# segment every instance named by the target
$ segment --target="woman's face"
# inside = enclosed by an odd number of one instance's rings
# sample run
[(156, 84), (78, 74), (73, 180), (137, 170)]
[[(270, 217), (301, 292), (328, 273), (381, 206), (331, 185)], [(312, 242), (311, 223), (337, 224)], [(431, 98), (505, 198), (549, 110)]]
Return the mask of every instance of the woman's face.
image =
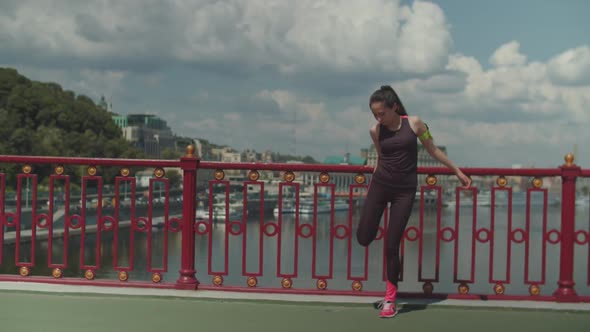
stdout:
[(393, 124), (396, 116), (395, 110), (396, 106), (394, 108), (390, 108), (386, 107), (384, 102), (375, 102), (370, 105), (371, 110), (375, 118), (380, 124), (385, 125), (389, 125)]

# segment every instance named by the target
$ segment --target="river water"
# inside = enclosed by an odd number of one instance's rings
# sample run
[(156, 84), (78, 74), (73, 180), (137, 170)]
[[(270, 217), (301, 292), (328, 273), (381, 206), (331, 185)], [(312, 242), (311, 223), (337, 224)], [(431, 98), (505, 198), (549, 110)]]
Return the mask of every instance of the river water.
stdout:
[[(210, 253), (212, 272), (224, 271), (224, 257), (228, 257), (228, 274), (224, 276), (224, 285), (246, 286), (246, 278), (242, 274), (243, 235), (227, 235), (228, 252), (224, 251), (228, 227), (221, 221), (213, 222), (211, 233), (211, 252), (209, 253), (209, 235), (196, 235), (196, 259), (197, 277), (203, 284), (211, 284), (212, 275), (207, 274)], [(341, 240), (330, 236), (330, 214), (318, 214), (315, 243), (316, 261), (316, 274), (324, 276), (330, 274), (330, 242), (333, 241), (333, 272), (327, 284), (330, 289), (350, 290), (352, 280), (347, 280), (348, 239)], [(281, 265), (277, 264), (279, 235), (262, 237), (263, 263), (263, 277), (258, 277), (259, 287), (280, 287), (281, 278), (276, 273), (294, 273), (296, 228), (294, 215), (283, 215), (281, 222)], [(441, 226), (455, 228), (455, 217), (459, 214), (458, 259), (457, 279), (470, 279), (472, 251), (472, 207), (461, 207), (458, 213), (452, 205), (441, 209)], [(496, 206), (495, 210), (493, 278), (505, 279), (508, 253), (508, 210), (506, 206)], [(534, 206), (530, 218), (530, 236), (529, 279), (541, 280), (543, 243), (542, 209)], [(260, 243), (260, 218), (265, 223), (278, 223), (278, 216), (267, 212), (266, 216), (249, 216), (246, 221), (246, 272), (258, 272)], [(422, 266), (423, 278), (434, 277), (436, 262), (436, 209), (426, 209), (424, 215), (424, 228), (422, 240), (423, 259)], [(316, 279), (312, 278), (313, 266), (314, 239), (298, 237), (297, 277), (293, 278), (295, 288), (315, 288)], [(457, 284), (453, 282), (455, 241), (449, 242), (440, 241), (439, 281), (433, 283), (435, 292), (457, 293)], [(489, 282), (490, 254), (490, 243), (475, 242), (475, 282), (470, 285), (471, 292), (491, 294), (493, 285)], [(528, 294), (528, 285), (524, 283), (525, 255), (525, 244), (512, 242), (509, 267), (511, 282), (506, 288), (506, 294)], [(422, 282), (418, 282), (418, 265), (419, 241), (406, 241), (404, 245), (404, 272), (400, 287), (401, 291), (421, 292)], [(352, 277), (362, 276), (364, 269), (364, 249), (356, 243), (355, 233), (360, 209), (355, 207), (351, 217), (348, 211), (335, 212), (333, 225), (347, 225), (352, 218)], [(369, 273), (368, 280), (363, 282), (365, 290), (384, 290), (383, 276), (382, 241), (377, 240), (370, 246), (368, 262)], [(148, 233), (135, 231), (134, 236), (134, 271), (130, 273), (130, 280), (151, 280), (151, 274), (147, 271), (148, 251)], [(555, 290), (559, 274), (559, 245), (546, 243), (545, 285), (541, 285), (541, 294), (549, 295)], [(575, 263), (574, 280), (579, 294), (590, 295), (588, 280), (589, 245), (575, 245)], [(117, 279), (117, 275), (113, 268), (113, 254), (114, 240), (112, 231), (101, 234), (100, 268), (97, 272), (97, 278)], [(181, 234), (169, 232), (168, 237), (168, 272), (163, 274), (165, 282), (175, 282), (180, 266)], [(79, 268), (80, 242), (79, 236), (71, 236), (68, 242), (68, 266), (64, 271), (65, 276), (83, 278), (84, 271)], [(152, 228), (152, 264), (156, 267), (161, 266), (164, 257), (166, 232), (162, 229)], [(47, 266), (47, 241), (36, 242), (35, 255), (36, 264), (31, 274), (51, 276), (51, 271)], [(119, 234), (117, 261), (121, 267), (130, 263), (130, 229), (122, 229)], [(15, 245), (6, 244), (3, 249), (0, 273), (15, 274), (19, 271), (15, 266)], [(559, 229), (561, 211), (559, 205), (547, 207), (547, 229)], [(588, 206), (576, 208), (576, 230), (588, 230), (590, 221)], [(477, 228), (490, 228), (491, 206), (477, 206)], [(525, 228), (526, 210), (524, 204), (512, 208), (513, 228)], [(96, 237), (91, 233), (85, 240), (85, 260), (87, 264), (94, 264)], [(61, 262), (64, 246), (63, 240), (57, 238), (53, 244), (54, 262)], [(21, 261), (31, 261), (31, 243), (21, 243)], [(408, 227), (419, 227), (420, 212), (415, 208)], [(315, 221), (312, 215), (301, 215), (299, 223), (310, 224)]]

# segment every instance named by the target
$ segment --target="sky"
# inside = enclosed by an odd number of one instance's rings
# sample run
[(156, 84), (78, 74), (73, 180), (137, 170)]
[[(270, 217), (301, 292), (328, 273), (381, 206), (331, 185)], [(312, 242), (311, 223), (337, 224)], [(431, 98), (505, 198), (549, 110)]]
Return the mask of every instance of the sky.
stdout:
[(461, 167), (511, 167), (515, 165), (552, 168), (562, 164), (565, 153), (576, 151), (576, 164), (590, 168), (590, 149), (583, 144), (590, 141), (590, 22), (586, 17), (590, 10), (590, 2), (582, 0), (414, 1), (382, 0), (351, 1), (345, 0), (216, 0), (128, 0), (124, 1), (4, 0), (0, 2), (0, 67), (12, 67), (31, 79), (52, 82), (98, 101), (103, 94), (118, 114), (149, 113), (163, 117), (176, 135), (202, 138), (239, 149), (272, 150), (287, 154), (310, 155), (320, 161), (329, 155), (360, 155), (360, 149), (370, 147), (369, 127), (375, 123), (368, 106), (369, 95), (381, 85), (389, 84), (397, 91), (409, 114), (420, 116), (429, 126), (436, 144), (446, 147), (449, 158)]

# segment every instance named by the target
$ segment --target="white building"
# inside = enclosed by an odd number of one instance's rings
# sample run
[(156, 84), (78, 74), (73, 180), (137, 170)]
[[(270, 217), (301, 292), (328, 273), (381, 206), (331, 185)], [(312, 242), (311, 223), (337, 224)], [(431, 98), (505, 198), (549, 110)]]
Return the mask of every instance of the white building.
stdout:
[(147, 156), (155, 158), (160, 158), (162, 149), (176, 149), (176, 143), (175, 137), (165, 121), (154, 115), (144, 114), (130, 114), (128, 115), (117, 115), (112, 117), (116, 124), (122, 129), (123, 135), (126, 140), (131, 142), (138, 148), (143, 151)]

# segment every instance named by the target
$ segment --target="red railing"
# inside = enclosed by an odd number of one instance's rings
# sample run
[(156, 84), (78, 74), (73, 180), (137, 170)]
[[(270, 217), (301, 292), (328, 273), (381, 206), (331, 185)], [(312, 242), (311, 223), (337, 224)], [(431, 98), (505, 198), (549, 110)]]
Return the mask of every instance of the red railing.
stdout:
[[(381, 282), (385, 280), (385, 256), (378, 246), (355, 248), (356, 204), (367, 188), (371, 167), (334, 165), (198, 162), (190, 146), (186, 156), (178, 160), (145, 160), (0, 156), (0, 163), (21, 166), (23, 170), (14, 177), (15, 198), (11, 200), (7, 190), (10, 181), (5, 173), (0, 173), (0, 261), (3, 273), (0, 280), (191, 289), (220, 289), (262, 292), (289, 292), (323, 294), (347, 294), (382, 296)], [(590, 176), (590, 170), (583, 170), (574, 164), (572, 155), (567, 155), (565, 164), (559, 168), (537, 169), (470, 168), (463, 171), (471, 177), (495, 177), (495, 184), (491, 186), (489, 227), (487, 218), (478, 218), (478, 188), (454, 189), (454, 217), (446, 224), (442, 215), (444, 187), (438, 182), (453, 175), (446, 168), (418, 168), (427, 182), (419, 188), (417, 221), (408, 225), (401, 246), (403, 271), (401, 281), (410, 285), (404, 295), (413, 296), (458, 298), (525, 299), (574, 302), (590, 300), (590, 229), (576, 228), (576, 179)], [(513, 220), (513, 189), (506, 177), (532, 177), (531, 185), (526, 188), (524, 226), (518, 226), (523, 220)], [(543, 186), (543, 179), (562, 178), (559, 221), (549, 220), (549, 190)], [(53, 166), (53, 174), (49, 175), (47, 212), (40, 212), (38, 175), (33, 169)], [(280, 172), (276, 201), (277, 214), (275, 218), (268, 218), (271, 195), (265, 194), (271, 185), (260, 177), (267, 172)], [(80, 207), (72, 203), (71, 177), (65, 169), (76, 165), (88, 167), (80, 178)], [(147, 190), (147, 204), (141, 204), (137, 180), (131, 168), (154, 169)], [(175, 200), (165, 170), (168, 166), (182, 171), (182, 199)], [(311, 222), (306, 222), (302, 214), (302, 185), (312, 187)], [(241, 212), (231, 217), (230, 190), (231, 185), (242, 189)], [(520, 284), (514, 280), (514, 264), (524, 267), (522, 283), (528, 287), (526, 295), (510, 289)], [(586, 279), (575, 284), (575, 268), (581, 269), (580, 249), (586, 247)], [(336, 197), (340, 194), (348, 202), (346, 219), (336, 220)], [(47, 239), (47, 272), (34, 259)], [(119, 167), (117, 176), (111, 176), (114, 190), (105, 193), (105, 179), (110, 177), (99, 172)], [(549, 286), (542, 292), (548, 280), (547, 271), (558, 267), (557, 289)], [(320, 222), (320, 192), (326, 193), (329, 214)], [(63, 226), (56, 225), (55, 202), (63, 197)], [(386, 209), (376, 240), (383, 245), (389, 213)], [(231, 181), (226, 178), (231, 171), (244, 171), (248, 180)], [(287, 189), (294, 204), (291, 217), (284, 212)], [(265, 247), (276, 245), (276, 256), (266, 265)], [(529, 261), (536, 254), (541, 276), (535, 277)], [(456, 291), (434, 291), (446, 281), (457, 286)], [(315, 287), (296, 284), (307, 272)], [(207, 202), (204, 216), (196, 217), (197, 203)], [(73, 263), (72, 243), (79, 244), (79, 262)], [(178, 257), (179, 272), (169, 271), (171, 257)], [(416, 262), (417, 277), (408, 279), (408, 266)], [(2, 259), (14, 244), (14, 264)], [(136, 271), (136, 259), (145, 260), (146, 271)], [(498, 209), (498, 194), (506, 194), (505, 208)], [(151, 280), (133, 280), (133, 276), (147, 272)], [(28, 204), (31, 191), (30, 217), (23, 205), (23, 193)], [(170, 248), (170, 239), (179, 236), (179, 248)], [(112, 269), (100, 263), (112, 254)], [(542, 195), (542, 204), (533, 206), (532, 199), (536, 195)], [(128, 184), (131, 189), (129, 202), (121, 197), (122, 186), (126, 197)], [(241, 240), (241, 245), (231, 254), (230, 243)], [(540, 248), (532, 239), (532, 233), (541, 235)], [(315, 175), (304, 185), (301, 173)], [(462, 222), (462, 211), (468, 211), (470, 222)], [(541, 222), (532, 222), (532, 215), (542, 213)], [(517, 246), (524, 246), (524, 258), (518, 257)], [(218, 239), (214, 231), (224, 226), (222, 238)], [(487, 282), (477, 275), (487, 268)], [(108, 272), (96, 275), (104, 269), (117, 274), (115, 281)], [(110, 248), (103, 243), (106, 237), (113, 238)], [(164, 187), (164, 194), (156, 195), (156, 186)], [(219, 210), (215, 202), (220, 196), (224, 202)], [(230, 266), (239, 266), (241, 273), (232, 273)], [(348, 190), (345, 194), (337, 193), (337, 185)], [(196, 273), (195, 265), (200, 262), (205, 266)], [(255, 188), (259, 194), (254, 198), (248, 191)], [(154, 241), (160, 241), (164, 244), (156, 251)], [(293, 250), (282, 249), (291, 240)], [(248, 216), (249, 209), (258, 214), (257, 218)], [(547, 256), (559, 248), (554, 260)], [(422, 292), (415, 291), (417, 283), (422, 283)], [(505, 248), (505, 254), (498, 256), (495, 251)], [(95, 199), (96, 205), (87, 206), (90, 198)], [(176, 275), (170, 283), (163, 276)], [(465, 197), (469, 198), (469, 205), (460, 204)], [(427, 208), (429, 198), (435, 200), (431, 208)], [(506, 212), (505, 237), (502, 217)], [(255, 268), (248, 267), (252, 260), (257, 260)], [(289, 239), (283, 232), (290, 229), (292, 233)], [(20, 275), (9, 273), (14, 266)], [(417, 252), (416, 261), (407, 260)], [(467, 243), (467, 250), (460, 249), (463, 242)], [(156, 239), (155, 227), (161, 227)], [(144, 258), (135, 251), (146, 252)], [(239, 258), (239, 264), (229, 264)], [(268, 279), (264, 286), (260, 279)], [(214, 267), (221, 261), (222, 268)], [(467, 266), (467, 275), (461, 272)], [(428, 265), (435, 268), (429, 273)]]

